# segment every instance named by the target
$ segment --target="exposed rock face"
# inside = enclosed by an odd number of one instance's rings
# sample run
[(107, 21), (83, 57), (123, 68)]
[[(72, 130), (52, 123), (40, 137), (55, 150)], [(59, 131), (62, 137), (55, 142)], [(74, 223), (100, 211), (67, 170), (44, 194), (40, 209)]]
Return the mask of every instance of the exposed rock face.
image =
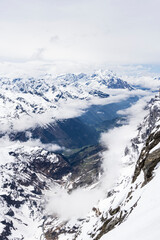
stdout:
[(36, 174), (36, 173), (43, 174), (45, 177), (55, 179), (60, 179), (65, 175), (66, 175), (71, 171), (71, 167), (69, 163), (59, 154), (55, 154), (44, 150), (42, 149), (38, 149), (40, 150), (29, 152), (30, 153), (24, 152), (9, 152), (10, 155), (15, 157), (16, 161), (20, 162), (16, 164), (18, 164), (24, 159), (24, 167), (25, 165), (25, 162), (29, 162), (26, 165), (27, 166), (22, 169), (23, 172), (27, 172), (28, 170), (28, 173), (32, 172)]
[[(44, 204), (43, 191), (44, 190), (49, 188), (52, 183), (57, 179), (63, 183), (62, 178), (70, 171), (71, 167), (60, 155), (56, 155), (48, 152), (42, 149), (27, 149), (27, 152), (24, 147), (23, 149), (17, 149), (14, 151), (8, 153), (14, 161), (5, 164), (0, 166), (1, 190), (0, 194), (1, 214), (0, 223), (3, 230), (2, 231), (0, 236), (4, 239), (10, 239), (10, 236), (16, 234), (16, 239), (20, 239), (27, 238), (25, 231), (27, 231), (27, 227), (30, 228), (33, 222), (33, 225), (38, 228), (38, 226), (42, 220)], [(39, 236), (39, 234), (42, 234), (42, 230), (39, 229), (38, 233), (33, 234), (33, 237)], [(17, 229), (24, 229), (21, 231)], [(23, 213), (23, 209), (25, 210)], [(29, 217), (27, 220), (27, 216)]]
[[(125, 151), (125, 155), (130, 155), (132, 159), (134, 155), (139, 156), (137, 161), (136, 161), (134, 174), (131, 178), (132, 182), (129, 188), (127, 196), (125, 200), (114, 210), (112, 210), (113, 216), (113, 221), (112, 219), (104, 223), (100, 235), (98, 235), (96, 239), (98, 239), (105, 233), (111, 230), (117, 225), (121, 224), (129, 215), (134, 209), (137, 205), (139, 200), (138, 197), (134, 202), (134, 204), (131, 204), (134, 197), (134, 193), (137, 189), (141, 188), (150, 181), (151, 181), (154, 176), (153, 172), (155, 168), (160, 161), (160, 101), (157, 97), (151, 100), (147, 108), (149, 109), (149, 114), (145, 117), (144, 122), (140, 125), (138, 129), (138, 133), (137, 137), (131, 140), (131, 148), (127, 147)], [(126, 208), (129, 203), (132, 206), (126, 211), (124, 207)], [(140, 177), (141, 174), (144, 177)], [(143, 147), (140, 146), (143, 144)], [(112, 209), (112, 204), (111, 207)]]
[[(132, 140), (130, 145), (126, 149), (124, 154), (127, 159), (127, 164), (128, 169), (135, 168), (134, 174), (122, 176), (115, 187), (106, 192), (106, 197), (99, 202), (86, 217), (75, 219), (75, 221), (69, 220), (64, 221), (60, 219), (52, 213), (48, 214), (44, 211), (45, 205), (47, 200), (44, 195), (48, 189), (57, 184), (65, 188), (70, 192), (74, 189), (80, 187), (86, 187), (90, 186), (99, 180), (99, 176), (102, 172), (101, 165), (101, 157), (100, 153), (104, 150), (101, 146), (88, 146), (69, 156), (65, 156), (45, 150), (42, 148), (30, 147), (14, 140), (20, 140), (24, 142), (30, 138), (26, 134), (25, 129), (32, 130), (32, 137), (40, 139), (46, 143), (55, 142), (67, 147), (71, 146), (78, 147), (90, 143), (95, 144), (97, 140), (97, 136), (94, 130), (90, 127), (86, 126), (77, 118), (72, 119), (66, 114), (69, 120), (59, 121), (55, 128), (55, 117), (57, 113), (64, 111), (69, 99), (69, 103), (73, 103), (72, 99), (85, 100), (91, 100), (96, 99), (103, 100), (109, 96), (105, 90), (109, 88), (133, 89), (130, 85), (118, 78), (112, 74), (108, 75), (100, 72), (88, 77), (84, 74), (78, 75), (67, 75), (57, 78), (57, 84), (55, 87), (51, 78), (48, 83), (43, 79), (25, 79), (2, 80), (0, 84), (3, 90), (0, 99), (3, 110), (8, 106), (8, 112), (4, 111), (4, 116), (0, 119), (1, 127), (1, 136), (6, 133), (8, 125), (11, 130), (9, 136), (14, 142), (10, 142), (11, 146), (7, 147), (5, 152), (0, 153), (2, 162), (0, 166), (0, 227), (1, 233), (0, 237), (5, 240), (16, 239), (16, 240), (41, 239), (45, 239), (49, 240), (53, 239), (90, 240), (98, 240), (106, 233), (123, 222), (134, 209), (138, 203), (139, 198), (133, 194), (152, 178), (154, 168), (160, 160), (160, 153), (159, 144), (160, 140), (159, 121), (160, 112), (159, 99), (152, 100), (148, 108), (150, 112), (138, 129), (138, 135)], [(32, 124), (21, 129), (19, 125), (19, 120), (24, 123), (32, 122), (38, 115), (40, 122)], [(83, 128), (83, 132), (80, 140), (79, 133), (81, 128)], [(49, 121), (44, 118), (44, 113), (48, 115)], [(11, 98), (9, 90), (15, 92)], [(49, 115), (52, 110), (55, 116)], [(95, 86), (100, 90), (95, 91)], [(42, 126), (40, 126), (42, 120)]]
[[(43, 228), (46, 218), (44, 210), (46, 203), (46, 198), (44, 194), (46, 190), (50, 189), (53, 185), (57, 184), (64, 187), (70, 186), (70, 189), (76, 187), (90, 184), (94, 182), (100, 171), (101, 163), (100, 151), (103, 149), (99, 147), (90, 147), (86, 148), (85, 153), (79, 157), (79, 153), (74, 154), (74, 156), (67, 159), (67, 158), (60, 154), (56, 154), (40, 148), (34, 147), (20, 147), (12, 147), (12, 151), (5, 152), (8, 154), (8, 162), (0, 165), (0, 205), (1, 209), (0, 220), (0, 225), (2, 230), (0, 234), (0, 238), (7, 240), (16, 235), (16, 239), (29, 239), (28, 230), (26, 229), (31, 229), (30, 235), (34, 238), (40, 239), (43, 234)], [(85, 166), (88, 165), (88, 170), (91, 172), (85, 176)], [(77, 156), (77, 157), (74, 161), (71, 159)], [(36, 232), (35, 229), (39, 229)], [(54, 232), (52, 235), (55, 236)]]
[[(159, 123), (160, 117), (160, 102), (158, 98), (151, 100), (148, 106), (149, 114), (145, 117), (144, 121), (138, 128), (138, 133), (136, 137), (132, 139), (130, 145), (126, 149), (124, 155), (127, 160), (127, 169), (131, 168), (133, 170), (129, 173), (132, 175), (123, 175), (116, 187), (109, 192), (106, 199), (102, 200), (102, 203), (97, 204), (89, 214), (83, 219), (77, 219), (74, 223), (69, 221), (62, 222), (56, 218), (51, 217), (47, 219), (44, 226), (46, 239), (61, 239), (63, 235), (64, 240), (68, 239), (77, 240), (83, 239), (87, 240), (91, 239), (95, 240), (99, 240), (106, 233), (110, 231), (117, 226), (127, 219), (127, 218), (134, 210), (138, 203), (141, 196), (140, 193), (145, 184), (152, 179), (154, 170), (160, 160), (160, 133), (159, 129), (160, 125)], [(105, 204), (105, 207), (100, 206)], [(88, 232), (85, 232), (87, 228)]]
[(140, 154), (139, 158), (137, 162), (133, 179), (133, 183), (135, 181), (142, 170), (143, 170), (145, 177), (145, 183), (146, 183), (151, 179), (153, 170), (159, 161), (160, 159), (160, 154), (159, 150), (160, 146), (159, 144), (160, 142), (160, 116), (159, 99), (155, 99), (155, 100), (152, 99), (150, 103), (150, 113), (148, 117), (147, 118), (147, 125), (145, 135), (146, 140), (144, 144), (144, 146)]

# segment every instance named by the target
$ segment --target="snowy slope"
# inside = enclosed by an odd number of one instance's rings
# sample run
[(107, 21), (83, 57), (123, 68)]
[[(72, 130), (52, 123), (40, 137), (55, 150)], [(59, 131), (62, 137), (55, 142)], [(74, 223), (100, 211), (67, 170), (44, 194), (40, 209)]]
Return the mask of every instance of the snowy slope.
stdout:
[[(144, 234), (143, 230), (147, 229), (149, 224), (152, 226), (152, 224), (156, 223), (152, 229), (156, 231), (153, 234), (155, 240), (159, 234), (158, 225), (159, 211), (158, 213), (159, 205), (159, 193), (154, 194), (159, 184), (158, 175), (159, 177), (159, 170), (154, 173), (154, 169), (158, 167), (157, 163), (160, 161), (160, 152), (159, 148), (155, 150), (155, 146), (159, 146), (160, 138), (157, 138), (157, 133), (159, 133), (160, 105), (160, 100), (156, 98), (152, 99), (146, 111), (148, 112), (142, 123), (138, 126), (137, 135), (134, 136), (135, 131), (132, 133), (134, 137), (126, 147), (120, 151), (124, 152), (120, 158), (121, 166), (120, 176), (115, 182), (114, 186), (107, 190), (107, 182), (102, 182), (103, 189), (105, 190), (106, 197), (102, 196), (101, 195), (100, 187), (96, 190), (93, 186), (94, 196), (99, 195), (100, 199), (99, 204), (94, 204), (92, 210), (84, 218), (84, 216), (78, 219), (72, 218), (66, 221), (66, 220), (59, 218), (50, 216), (46, 221), (44, 226), (46, 239), (61, 239), (65, 240), (70, 239), (82, 240), (83, 239), (87, 240), (96, 239), (94, 240), (103, 239), (116, 239), (120, 237), (120, 239), (128, 239), (130, 233), (130, 229), (135, 230), (132, 239), (142, 239), (143, 236), (150, 240), (151, 239), (152, 230), (148, 230)], [(152, 199), (153, 204), (149, 204)], [(149, 210), (153, 211), (150, 215)], [(157, 176), (152, 180), (155, 174)], [(81, 203), (78, 207), (81, 208)], [(68, 207), (72, 207), (69, 204)], [(127, 228), (128, 230), (123, 230)]]
[(118, 226), (113, 230), (102, 237), (101, 240), (114, 240), (118, 239), (129, 240), (127, 239), (134, 240), (144, 240), (142, 239), (151, 240), (155, 240), (159, 239), (160, 235), (160, 220), (159, 222), (160, 216), (160, 190), (159, 192), (160, 184), (160, 167), (159, 169), (157, 165), (157, 169), (155, 171), (153, 180), (140, 190), (139, 194), (140, 198), (138, 202), (138, 204), (125, 222), (119, 226)]

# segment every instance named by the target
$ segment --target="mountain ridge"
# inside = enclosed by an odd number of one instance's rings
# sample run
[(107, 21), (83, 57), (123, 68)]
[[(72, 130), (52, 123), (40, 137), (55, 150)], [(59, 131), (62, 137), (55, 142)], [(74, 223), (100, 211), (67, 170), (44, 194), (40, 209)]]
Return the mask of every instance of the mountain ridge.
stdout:
[[(42, 79), (38, 81), (31, 79), (27, 79), (33, 83), (26, 88), (27, 82), (17, 78), (12, 81), (6, 80), (7, 84), (2, 86), (2, 92), (0, 96), (1, 105), (1, 129), (4, 128), (1, 134), (1, 148), (0, 155), (2, 161), (0, 167), (0, 203), (1, 207), (0, 224), (1, 237), (5, 240), (14, 239), (23, 240), (35, 239), (80, 240), (98, 240), (108, 236), (106, 234), (120, 225), (130, 217), (131, 213), (135, 210), (141, 196), (141, 189), (151, 182), (154, 175), (153, 173), (160, 159), (155, 156), (160, 153), (157, 147), (159, 143), (159, 135), (158, 131), (160, 114), (159, 115), (160, 103), (159, 97), (153, 98), (147, 107), (148, 114), (140, 126), (138, 126), (137, 134), (124, 149), (122, 161), (123, 169), (120, 177), (112, 188), (105, 190), (105, 196), (99, 198), (99, 202), (92, 205), (89, 213), (85, 216), (72, 219), (61, 219), (57, 213), (51, 210), (47, 211), (46, 207), (51, 200), (49, 192), (56, 194), (58, 192), (65, 191), (66, 196), (72, 196), (80, 187), (91, 195), (92, 191), (96, 190), (100, 194), (99, 189), (103, 183), (103, 162), (104, 152), (108, 151), (105, 146), (94, 145), (98, 143), (94, 139), (95, 133), (89, 137), (93, 142), (94, 146), (83, 146), (83, 144), (88, 132), (87, 127), (84, 133), (84, 138), (81, 139), (81, 149), (70, 149), (71, 153), (64, 156), (59, 148), (59, 153), (54, 150), (50, 150), (48, 144), (54, 145), (49, 137), (46, 145), (40, 141), (40, 136), (46, 137), (43, 132), (35, 138), (33, 132), (29, 132), (30, 126), (29, 119), (33, 117), (32, 114), (39, 118), (42, 127), (51, 133), (52, 124), (63, 119), (64, 122), (60, 122), (62, 130), (67, 117), (69, 120), (67, 127), (68, 135), (64, 141), (66, 141), (70, 133), (71, 137), (75, 143), (78, 139), (81, 125), (79, 121), (75, 127), (77, 130), (76, 136), (72, 136), (73, 125), (71, 123), (77, 114), (77, 105), (76, 108), (76, 113), (71, 112), (71, 116), (67, 113), (68, 107), (74, 107), (78, 103), (78, 116), (86, 109), (90, 106), (82, 101), (90, 101), (91, 106), (102, 104), (106, 104), (110, 97), (115, 97), (122, 92), (127, 92), (127, 100), (133, 90), (125, 82), (120, 90), (118, 85), (124, 83), (111, 74), (104, 77), (106, 73), (92, 74), (92, 80), (89, 84), (85, 74), (77, 75), (80, 82), (78, 85), (76, 75), (61, 76), (57, 78), (58, 91), (56, 91), (55, 84), (50, 86)], [(22, 119), (24, 121), (16, 122), (18, 128), (15, 132), (14, 125), (14, 119)], [(10, 130), (5, 129), (5, 120), (9, 121)], [(39, 126), (35, 120), (32, 127), (34, 131)], [(109, 79), (113, 89), (105, 85), (108, 78)], [(99, 109), (101, 109), (101, 114), (104, 114), (101, 108), (95, 108), (95, 115), (99, 113)], [(63, 142), (60, 147), (67, 153), (68, 149), (63, 149), (65, 144)], [(100, 118), (96, 118), (92, 123), (92, 127)], [(48, 115), (48, 108), (54, 111)], [(130, 106), (131, 101), (126, 103), (126, 106)], [(50, 119), (43, 119), (43, 114)], [(98, 83), (97, 75), (101, 79)], [(59, 116), (65, 112), (66, 116)], [(116, 90), (114, 84), (118, 84)], [(119, 123), (119, 128), (123, 125)], [(23, 133), (19, 136), (15, 134)], [(122, 100), (119, 97), (117, 101)], [(79, 146), (75, 144), (74, 148)], [(19, 126), (20, 123), (25, 125)], [(22, 83), (26, 83), (25, 87)], [(81, 107), (79, 103), (83, 103)], [(124, 107), (120, 105), (121, 109)], [(63, 193), (61, 197), (63, 200)], [(90, 121), (87, 126), (92, 122)]]

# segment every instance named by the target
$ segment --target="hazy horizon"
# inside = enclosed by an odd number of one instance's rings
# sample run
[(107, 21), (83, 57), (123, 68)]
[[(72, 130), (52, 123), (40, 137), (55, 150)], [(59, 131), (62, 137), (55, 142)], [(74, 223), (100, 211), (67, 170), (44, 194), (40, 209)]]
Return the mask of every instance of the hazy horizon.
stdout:
[(118, 70), (127, 65), (132, 73), (132, 67), (138, 71), (143, 70), (144, 66), (148, 70), (151, 68), (159, 72), (160, 44), (159, 46), (160, 36), (159, 28), (160, 22), (160, 17), (159, 12), (160, 2), (157, 0), (136, 0), (132, 2), (125, 0), (92, 0), (80, 1), (48, 0), (44, 1), (40, 0), (30, 0), (26, 2), (18, 0), (2, 0), (0, 3), (0, 27), (1, 31), (0, 48), (0, 70), (1, 72), (8, 67), (9, 71), (16, 68), (19, 71), (28, 71), (33, 68), (42, 71), (48, 71), (53, 68), (55, 72), (61, 73), (68, 72), (86, 72), (93, 69), (104, 68), (116, 68), (113, 66), (118, 66)]

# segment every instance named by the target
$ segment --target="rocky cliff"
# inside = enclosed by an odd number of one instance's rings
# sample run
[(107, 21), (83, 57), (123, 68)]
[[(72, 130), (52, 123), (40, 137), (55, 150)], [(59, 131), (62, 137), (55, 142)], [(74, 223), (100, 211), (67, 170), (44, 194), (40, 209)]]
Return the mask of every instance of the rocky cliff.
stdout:
[[(72, 239), (80, 240), (84, 239), (86, 240), (92, 239), (96, 240), (101, 239), (109, 239), (106, 234), (115, 228), (118, 229), (120, 225), (127, 221), (128, 217), (134, 212), (138, 205), (142, 196), (144, 189), (147, 189), (149, 181), (153, 179), (160, 160), (160, 133), (159, 129), (160, 119), (160, 101), (157, 97), (149, 102), (146, 108), (148, 109), (148, 113), (141, 124), (137, 127), (137, 136), (132, 139), (124, 151), (124, 156), (125, 160), (123, 168), (124, 168), (124, 172), (119, 179), (115, 186), (106, 193), (106, 197), (100, 200), (99, 202), (85, 218), (69, 221), (61, 221), (57, 217), (51, 216), (47, 219), (44, 225), (45, 239)], [(154, 222), (154, 219), (150, 220)]]

